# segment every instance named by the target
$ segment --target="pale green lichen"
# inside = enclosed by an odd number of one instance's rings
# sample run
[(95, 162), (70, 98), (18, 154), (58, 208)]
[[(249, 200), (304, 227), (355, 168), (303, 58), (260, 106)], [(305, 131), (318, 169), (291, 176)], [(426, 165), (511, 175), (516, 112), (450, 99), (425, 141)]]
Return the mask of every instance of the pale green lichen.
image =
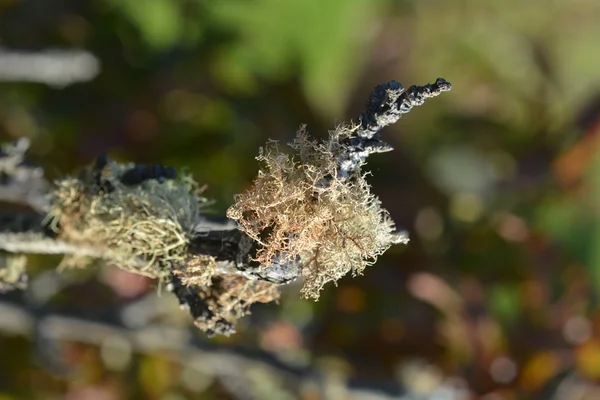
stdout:
[(196, 267), (202, 264), (202, 268), (186, 271), (186, 283), (203, 283), (208, 281), (213, 272), (214, 260), (209, 257), (200, 260), (197, 256), (190, 260), (187, 249), (191, 232), (201, 218), (201, 210), (205, 200), (201, 197), (194, 181), (188, 176), (163, 182), (151, 179), (135, 185), (124, 185), (119, 178), (130, 166), (110, 161), (100, 172), (104, 190), (94, 181), (92, 172), (83, 173), (77, 178), (69, 178), (58, 181), (52, 193), (52, 205), (49, 216), (60, 237), (72, 243), (90, 244), (106, 250), (107, 257), (121, 268), (152, 277), (165, 277), (172, 267), (177, 268), (193, 260)]

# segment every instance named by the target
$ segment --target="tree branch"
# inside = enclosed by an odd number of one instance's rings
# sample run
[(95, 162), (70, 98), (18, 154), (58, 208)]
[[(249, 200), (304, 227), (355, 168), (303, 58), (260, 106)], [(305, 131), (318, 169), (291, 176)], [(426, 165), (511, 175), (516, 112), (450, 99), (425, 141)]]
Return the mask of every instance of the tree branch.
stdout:
[[(100, 347), (116, 340), (122, 343), (120, 352), (152, 354), (165, 352), (177, 354), (181, 363), (198, 369), (204, 374), (215, 379), (239, 382), (245, 393), (251, 393), (257, 398), (266, 398), (271, 395), (249, 381), (249, 373), (262, 371), (267, 381), (278, 382), (276, 390), (286, 392), (295, 399), (306, 388), (315, 388), (318, 398), (332, 398), (329, 394), (336, 393), (339, 398), (369, 398), (381, 400), (432, 400), (443, 394), (450, 400), (464, 399), (464, 389), (443, 381), (438, 382), (427, 395), (421, 392), (412, 392), (411, 382), (387, 382), (387, 385), (340, 376), (330, 371), (306, 366), (292, 365), (282, 361), (276, 355), (260, 350), (251, 350), (232, 345), (219, 345), (199, 338), (188, 329), (149, 322), (128, 327), (117, 313), (103, 320), (61, 311), (51, 310), (46, 307), (33, 310), (17, 300), (0, 299), (0, 331), (15, 335), (23, 335), (35, 338), (42, 357), (56, 359), (44, 359), (45, 364), (53, 365), (55, 370), (68, 374), (69, 370), (61, 356), (48, 349), (58, 348), (58, 344), (66, 342), (84, 343)], [(428, 373), (423, 369), (422, 374)]]
[(0, 151), (0, 202), (19, 204), (28, 206), (34, 210), (41, 213), (47, 212), (49, 208), (49, 203), (47, 195), (50, 186), (46, 180), (42, 169), (28, 164), (25, 160), (25, 153), (29, 147), (30, 143), (28, 139), (24, 138), (23, 137), (11, 144), (4, 145)]
[[(260, 240), (251, 238), (231, 220), (211, 218), (202, 214), (195, 191), (190, 192), (184, 178), (178, 178), (175, 168), (158, 165), (120, 165), (101, 155), (91, 167), (81, 172), (78, 177), (57, 182), (52, 188), (46, 183), (41, 169), (27, 164), (23, 156), (30, 143), (24, 138), (0, 151), (0, 201), (28, 205), (34, 212), (0, 215), (0, 250), (21, 253), (67, 254), (102, 258), (140, 274), (161, 278), (178, 298), (181, 305), (189, 310), (199, 326), (205, 326), (208, 319), (219, 326), (206, 327), (206, 331), (227, 334), (232, 333), (234, 320), (215, 315), (215, 304), (239, 297), (239, 304), (226, 306), (224, 310), (236, 309), (231, 318), (242, 316), (251, 302), (275, 300), (273, 286), (289, 283), (299, 277), (303, 270), (300, 259), (284, 251), (277, 251), (261, 264), (256, 261), (265, 250), (264, 243), (270, 234), (268, 222), (262, 229)], [(434, 84), (410, 87), (407, 91), (396, 80), (377, 87), (371, 95), (365, 113), (360, 116), (358, 125), (335, 146), (334, 170), (337, 164), (339, 182), (355, 178), (368, 155), (393, 149), (379, 138), (381, 129), (396, 122), (402, 115), (426, 100), (450, 89), (451, 85), (440, 77)], [(361, 252), (359, 261), (385, 250), (390, 243), (407, 242), (406, 234), (388, 234), (390, 221), (373, 222), (378, 218), (387, 218), (383, 210), (370, 218), (370, 223), (378, 223), (368, 240), (379, 240), (371, 252)], [(152, 232), (175, 235), (172, 244), (163, 243), (152, 236)], [(377, 207), (378, 203), (363, 184), (362, 201)], [(313, 291), (332, 278), (315, 276), (313, 271)], [(135, 240), (140, 247), (153, 240), (146, 248), (133, 247), (124, 256), (121, 248)], [(103, 243), (97, 235), (108, 231), (124, 237), (106, 237), (111, 244)], [(296, 238), (286, 230), (281, 237), (284, 246)], [(136, 227), (149, 224), (149, 219), (160, 225), (141, 232)], [(130, 229), (121, 229), (128, 217), (135, 217)], [(320, 192), (328, 190), (328, 182), (321, 182)], [(176, 249), (181, 252), (172, 257), (169, 249)], [(256, 289), (261, 295), (251, 296)], [(345, 266), (338, 273), (346, 273)], [(244, 280), (258, 283), (249, 285)]]
[(438, 78), (435, 83), (422, 86), (413, 85), (406, 90), (399, 82), (393, 81), (377, 86), (371, 94), (368, 101), (365, 113), (360, 116), (358, 125), (354, 129), (353, 133), (345, 142), (346, 150), (339, 155), (339, 176), (347, 178), (362, 165), (370, 154), (393, 151), (393, 147), (379, 138), (382, 129), (397, 122), (403, 114), (410, 112), (414, 106), (421, 106), (427, 99), (435, 97), (444, 92), (451, 90), (451, 84), (442, 78)]

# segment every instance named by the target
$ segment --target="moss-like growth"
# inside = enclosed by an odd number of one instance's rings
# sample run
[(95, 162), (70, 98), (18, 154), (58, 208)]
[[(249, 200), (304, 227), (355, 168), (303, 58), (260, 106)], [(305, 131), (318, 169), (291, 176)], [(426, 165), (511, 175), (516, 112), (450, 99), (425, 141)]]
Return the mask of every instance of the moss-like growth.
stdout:
[(339, 156), (348, 150), (343, 143), (352, 135), (352, 127), (339, 127), (331, 133), (328, 140), (320, 142), (310, 139), (303, 126), (290, 146), (294, 153), (290, 155), (280, 152), (276, 142), (270, 142), (265, 148), (261, 148), (257, 158), (263, 165), (250, 190), (236, 197), (235, 204), (228, 209), (227, 215), (238, 222), (239, 228), (262, 245), (255, 258), (263, 265), (269, 265), (273, 259), (293, 261), (299, 259), (302, 265), (305, 282), (302, 291), (304, 296), (318, 299), (320, 290), (327, 282), (336, 281), (349, 272), (358, 275), (392, 244), (406, 239), (396, 234), (394, 224), (376, 196), (372, 194), (363, 174), (358, 167), (351, 176), (339, 176)]
[(168, 275), (171, 269), (190, 264), (194, 268), (186, 269), (186, 283), (201, 283), (209, 281), (214, 269), (214, 260), (210, 257), (194, 256), (192, 260), (187, 252), (190, 234), (201, 218), (201, 209), (205, 200), (201, 198), (195, 182), (187, 176), (162, 182), (156, 179), (148, 179), (134, 185), (123, 184), (122, 178), (126, 172), (132, 169), (132, 165), (123, 165), (110, 161), (99, 170), (90, 170), (76, 178), (69, 178), (58, 181), (52, 193), (52, 205), (49, 216), (60, 238), (71, 243), (79, 243), (96, 246), (100, 251), (105, 250), (111, 260), (120, 267), (133, 272), (156, 278), (162, 278)]
[(202, 208), (205, 203), (194, 181), (188, 175), (177, 179), (159, 179), (136, 172), (136, 165), (122, 165), (108, 160), (101, 168), (93, 167), (76, 177), (57, 181), (52, 194), (52, 206), (48, 218), (60, 239), (73, 244), (81, 243), (86, 248), (93, 247), (118, 266), (129, 271), (170, 282), (174, 279), (181, 283), (194, 306), (195, 324), (209, 334), (215, 333), (228, 334), (234, 332), (234, 326), (238, 319), (249, 313), (250, 305), (255, 302), (269, 302), (280, 298), (276, 284), (250, 280), (245, 277), (230, 275), (217, 275), (215, 258), (189, 251), (190, 240), (195, 236), (195, 229), (202, 220)]

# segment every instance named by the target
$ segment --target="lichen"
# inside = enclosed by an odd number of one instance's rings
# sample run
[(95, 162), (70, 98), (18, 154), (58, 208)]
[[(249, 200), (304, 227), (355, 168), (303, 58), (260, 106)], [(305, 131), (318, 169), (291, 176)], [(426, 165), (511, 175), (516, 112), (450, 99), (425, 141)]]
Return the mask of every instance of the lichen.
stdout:
[(197, 255), (192, 260), (187, 252), (190, 234), (201, 218), (201, 209), (205, 200), (200, 197), (196, 184), (189, 176), (163, 181), (149, 179), (134, 185), (125, 185), (120, 178), (133, 167), (110, 161), (100, 171), (88, 170), (78, 177), (59, 180), (51, 193), (52, 203), (49, 218), (59, 237), (71, 243), (91, 244), (104, 251), (111, 261), (126, 270), (156, 278), (166, 277), (177, 266), (190, 264), (195, 267), (186, 271), (186, 280), (197, 282), (207, 282), (212, 274), (214, 261), (208, 256), (201, 261)]
[(250, 306), (256, 302), (265, 303), (279, 300), (280, 294), (278, 285), (263, 281), (251, 280), (238, 276), (227, 275), (214, 277), (211, 285), (204, 287), (199, 291), (198, 296), (203, 300), (204, 314), (196, 316), (195, 324), (210, 336), (216, 333), (224, 335), (235, 333), (235, 326), (238, 320), (246, 315), (250, 314)]
[(238, 223), (239, 228), (261, 245), (255, 259), (263, 265), (268, 265), (275, 259), (293, 261), (299, 258), (305, 279), (302, 292), (305, 297), (318, 299), (320, 291), (327, 282), (336, 281), (348, 273), (359, 274), (394, 243), (403, 240), (395, 232), (395, 226), (387, 211), (382, 208), (379, 200), (372, 192), (359, 167), (349, 176), (339, 176), (339, 155), (346, 151), (344, 140), (352, 134), (352, 127), (339, 126), (325, 142), (310, 139), (303, 126), (298, 132), (296, 138), (290, 145), (293, 154), (287, 154), (280, 151), (276, 142), (270, 142), (261, 150), (257, 159), (263, 165), (252, 186), (244, 193), (236, 196), (235, 203), (227, 210), (227, 215)]

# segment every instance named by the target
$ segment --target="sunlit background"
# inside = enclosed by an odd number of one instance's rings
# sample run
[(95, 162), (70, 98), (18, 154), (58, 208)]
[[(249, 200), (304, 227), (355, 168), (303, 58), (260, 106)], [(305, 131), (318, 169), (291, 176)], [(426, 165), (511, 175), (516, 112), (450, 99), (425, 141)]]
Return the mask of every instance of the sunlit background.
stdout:
[[(0, 399), (305, 399), (388, 398), (446, 400), (481, 398), (486, 400), (539, 399), (600, 399), (600, 273), (600, 161), (597, 150), (600, 131), (600, 2), (593, 0), (209, 0), (0, 0), (0, 141), (23, 137), (31, 139), (30, 160), (43, 166), (49, 178), (72, 173), (104, 151), (119, 160), (187, 167), (214, 201), (213, 211), (220, 215), (250, 183), (258, 168), (254, 155), (268, 138), (289, 142), (300, 124), (307, 123), (311, 133), (322, 138), (336, 123), (359, 116), (373, 86), (394, 79), (406, 85), (431, 83), (440, 76), (453, 83), (453, 90), (412, 111), (383, 134), (396, 151), (370, 157), (371, 184), (398, 225), (409, 231), (410, 244), (392, 248), (361, 276), (327, 286), (318, 303), (300, 298), (298, 284), (285, 288), (280, 304), (255, 306), (232, 337), (206, 340), (168, 293), (157, 296), (155, 283), (108, 266), (53, 273), (61, 257), (27, 257), (32, 282), (26, 293), (0, 294)], [(118, 312), (126, 326), (116, 329), (108, 318)], [(150, 323), (169, 328), (153, 335)]]

